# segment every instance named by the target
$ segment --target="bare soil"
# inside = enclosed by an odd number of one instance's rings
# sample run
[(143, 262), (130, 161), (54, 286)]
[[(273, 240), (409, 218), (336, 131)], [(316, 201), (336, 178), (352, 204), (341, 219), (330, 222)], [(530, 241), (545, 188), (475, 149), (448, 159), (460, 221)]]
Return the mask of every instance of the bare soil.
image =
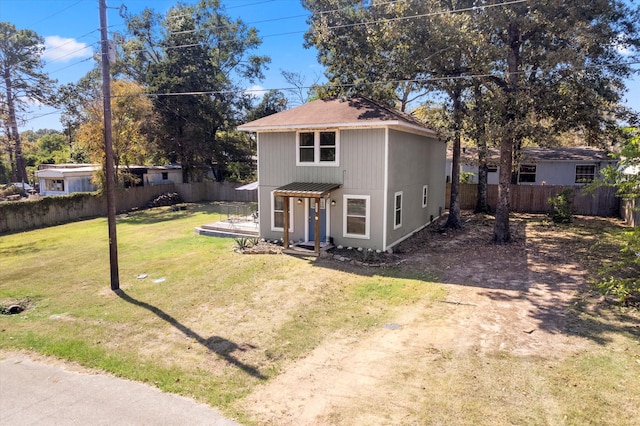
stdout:
[[(438, 224), (424, 230), (396, 247), (393, 254), (380, 256), (379, 262), (392, 261), (408, 274), (417, 272), (433, 276), (446, 287), (447, 297), (436, 302), (423, 301), (403, 308), (392, 322), (363, 335), (331, 335), (308, 356), (293, 363), (283, 374), (256, 389), (243, 403), (243, 407), (257, 423), (273, 425), (359, 424), (418, 424), (422, 422), (414, 407), (427, 391), (428, 383), (416, 377), (415, 372), (428, 365), (431, 369), (444, 368), (442, 364), (424, 364), (431, 360), (501, 353), (514, 357), (563, 358), (596, 345), (579, 317), (581, 311), (597, 310), (604, 300), (588, 290), (589, 275), (584, 263), (589, 259), (589, 248), (597, 237), (597, 229), (606, 226), (623, 226), (617, 219), (577, 217), (575, 224), (583, 233), (549, 223), (540, 215), (514, 215), (511, 222), (512, 244), (492, 245), (493, 217), (465, 212), (463, 216), (464, 227), (460, 230), (445, 230)], [(439, 373), (431, 370), (432, 378)], [(323, 261), (337, 262), (332, 258)]]

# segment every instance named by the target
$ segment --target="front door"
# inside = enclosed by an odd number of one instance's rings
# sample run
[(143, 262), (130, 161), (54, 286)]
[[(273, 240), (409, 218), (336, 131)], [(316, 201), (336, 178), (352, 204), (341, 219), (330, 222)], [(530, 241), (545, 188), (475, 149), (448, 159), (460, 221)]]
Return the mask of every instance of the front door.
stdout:
[[(311, 198), (309, 201), (308, 224), (309, 234), (308, 241), (315, 241), (315, 199)], [(326, 240), (326, 199), (322, 198), (320, 200), (319, 218), (320, 220), (320, 241), (323, 242)]]

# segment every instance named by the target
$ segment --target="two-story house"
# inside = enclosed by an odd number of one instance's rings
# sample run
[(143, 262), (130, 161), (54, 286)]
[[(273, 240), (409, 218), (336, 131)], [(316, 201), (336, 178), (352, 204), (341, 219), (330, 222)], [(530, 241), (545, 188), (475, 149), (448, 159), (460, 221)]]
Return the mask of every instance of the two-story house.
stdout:
[(244, 124), (237, 129), (257, 133), (260, 225), (260, 236), (267, 239), (283, 239), (286, 248), (291, 241), (312, 246), (317, 254), (326, 243), (376, 250), (387, 250), (427, 225), (444, 212), (446, 144), (438, 139), (435, 132), (411, 116), (361, 97), (349, 98), (332, 98), (318, 100)]

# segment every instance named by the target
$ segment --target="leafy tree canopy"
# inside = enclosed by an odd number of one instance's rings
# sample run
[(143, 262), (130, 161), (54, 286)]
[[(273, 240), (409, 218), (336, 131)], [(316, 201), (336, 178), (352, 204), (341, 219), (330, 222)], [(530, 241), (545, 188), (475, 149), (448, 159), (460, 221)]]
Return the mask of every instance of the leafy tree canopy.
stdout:
[(122, 46), (122, 54), (125, 59), (119, 71), (128, 75), (147, 88), (152, 97), (155, 110), (159, 114), (158, 125), (154, 133), (157, 145), (166, 157), (182, 164), (184, 180), (197, 179), (198, 164), (221, 164), (226, 154), (233, 151), (227, 138), (217, 138), (218, 132), (231, 130), (242, 117), (241, 112), (250, 105), (250, 96), (244, 93), (242, 86), (263, 78), (263, 70), (270, 58), (251, 54), (261, 43), (255, 28), (248, 27), (240, 20), (232, 20), (226, 13), (218, 0), (202, 0), (192, 5), (178, 4), (170, 9), (164, 17), (149, 9), (136, 16), (127, 16), (128, 38)]

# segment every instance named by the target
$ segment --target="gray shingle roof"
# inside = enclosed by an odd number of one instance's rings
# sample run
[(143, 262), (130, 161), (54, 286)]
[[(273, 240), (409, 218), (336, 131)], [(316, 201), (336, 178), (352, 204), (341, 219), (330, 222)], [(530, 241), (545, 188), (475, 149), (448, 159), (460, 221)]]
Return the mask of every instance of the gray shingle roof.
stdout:
[(364, 97), (354, 97), (349, 99), (333, 97), (315, 101), (241, 125), (238, 129), (244, 131), (278, 131), (309, 128), (333, 128), (376, 126), (387, 126), (411, 129), (435, 136), (435, 132), (426, 125), (408, 114), (385, 106)]
[[(550, 148), (532, 147), (528, 147), (523, 149), (522, 162), (524, 163), (528, 162), (533, 163), (541, 161), (616, 161), (610, 157), (606, 151), (600, 149), (589, 147), (556, 147)], [(466, 148), (461, 156), (461, 161), (466, 164), (477, 164), (477, 148)], [(492, 164), (497, 164), (499, 161), (499, 149), (490, 147), (489, 152), (488, 161)], [(452, 157), (452, 151), (448, 150), (447, 155), (448, 159)]]

